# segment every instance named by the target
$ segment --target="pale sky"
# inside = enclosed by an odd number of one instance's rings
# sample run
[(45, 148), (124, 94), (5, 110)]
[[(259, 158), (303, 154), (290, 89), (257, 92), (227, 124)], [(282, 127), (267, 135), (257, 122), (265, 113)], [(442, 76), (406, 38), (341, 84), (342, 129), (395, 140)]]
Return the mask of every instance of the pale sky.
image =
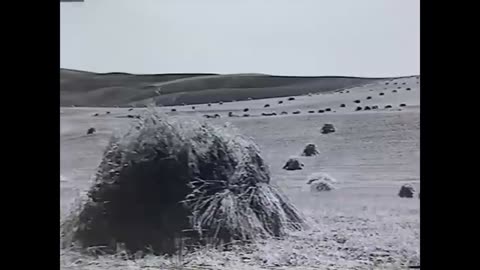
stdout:
[(98, 72), (168, 73), (263, 73), (275, 75), (322, 76), (327, 75), (376, 77), (418, 75), (420, 68), (420, 9), (418, 0), (116, 0), (86, 0), (82, 3), (61, 3), (61, 67)]

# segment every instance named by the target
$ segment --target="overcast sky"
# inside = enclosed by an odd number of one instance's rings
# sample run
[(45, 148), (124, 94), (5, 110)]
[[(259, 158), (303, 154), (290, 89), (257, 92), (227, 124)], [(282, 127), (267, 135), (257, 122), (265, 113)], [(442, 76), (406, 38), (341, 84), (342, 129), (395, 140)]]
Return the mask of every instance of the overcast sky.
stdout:
[(308, 75), (395, 76), (419, 74), (420, 28), (419, 0), (189, 0), (85, 0), (85, 3), (61, 3), (61, 67), (99, 72), (164, 73), (262, 73), (278, 75)]

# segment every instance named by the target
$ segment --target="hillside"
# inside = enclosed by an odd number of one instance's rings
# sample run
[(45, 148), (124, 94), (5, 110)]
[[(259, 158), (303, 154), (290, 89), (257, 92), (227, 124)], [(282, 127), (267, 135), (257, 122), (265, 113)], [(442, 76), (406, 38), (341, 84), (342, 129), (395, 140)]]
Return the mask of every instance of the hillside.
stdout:
[(143, 105), (153, 102), (159, 105), (195, 104), (212, 102), (267, 98), (331, 91), (367, 84), (380, 80), (384, 80), (387, 78), (366, 78), (333, 76), (313, 77), (276, 76), (260, 74), (230, 74), (226, 75), (212, 74), (164, 74), (138, 75), (126, 73), (96, 73), (74, 70), (60, 69), (60, 106), (88, 106), (92, 107), (105, 106), (116, 106)]

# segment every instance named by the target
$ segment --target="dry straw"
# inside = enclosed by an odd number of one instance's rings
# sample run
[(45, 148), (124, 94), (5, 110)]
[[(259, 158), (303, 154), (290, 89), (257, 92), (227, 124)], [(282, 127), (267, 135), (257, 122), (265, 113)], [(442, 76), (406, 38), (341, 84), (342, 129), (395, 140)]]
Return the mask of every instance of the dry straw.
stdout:
[(150, 110), (125, 134), (111, 139), (98, 170), (94, 184), (84, 199), (78, 202), (77, 207), (61, 225), (62, 243), (64, 247), (75, 244), (83, 248), (102, 247), (103, 252), (114, 252), (118, 243), (122, 243), (129, 252), (149, 249), (159, 253), (176, 252), (178, 239), (188, 239), (185, 244), (223, 243), (238, 240), (254, 241), (265, 237), (284, 237), (287, 233), (307, 227), (305, 222), (297, 210), (278, 189), (271, 184), (269, 171), (256, 144), (238, 133), (234, 128), (228, 126), (218, 127), (197, 121), (177, 121)]

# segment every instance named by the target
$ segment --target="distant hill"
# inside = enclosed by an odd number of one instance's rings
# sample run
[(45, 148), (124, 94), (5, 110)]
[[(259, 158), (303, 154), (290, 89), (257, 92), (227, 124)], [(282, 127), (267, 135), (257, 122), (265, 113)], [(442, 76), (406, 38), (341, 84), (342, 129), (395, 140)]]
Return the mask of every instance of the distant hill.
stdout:
[(332, 91), (371, 83), (380, 80), (385, 80), (390, 78), (366, 78), (333, 76), (313, 77), (275, 76), (260, 74), (230, 74), (226, 75), (214, 74), (163, 74), (137, 75), (126, 73), (96, 73), (65, 69), (60, 69), (60, 106), (118, 106), (143, 105), (154, 102), (158, 105), (199, 104), (211, 102), (267, 98), (272, 97), (292, 96), (310, 93)]

